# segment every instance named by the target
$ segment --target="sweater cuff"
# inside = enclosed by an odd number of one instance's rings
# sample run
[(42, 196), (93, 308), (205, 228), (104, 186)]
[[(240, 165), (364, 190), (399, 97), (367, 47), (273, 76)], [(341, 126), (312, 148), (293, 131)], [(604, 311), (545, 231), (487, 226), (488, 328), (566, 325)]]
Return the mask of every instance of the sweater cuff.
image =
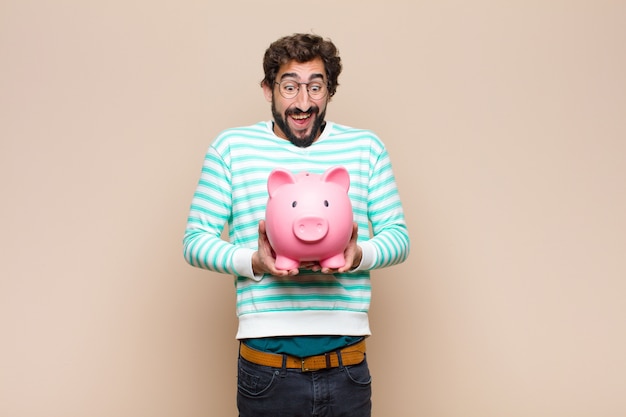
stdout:
[(234, 266), (235, 271), (238, 276), (242, 276), (256, 281), (260, 281), (263, 277), (263, 274), (257, 275), (254, 274), (252, 266), (252, 257), (255, 251), (254, 249), (248, 248), (239, 248), (235, 253), (233, 258)]
[(375, 263), (376, 259), (376, 254), (374, 245), (368, 241), (364, 241), (359, 243), (362, 251), (362, 256), (360, 264), (349, 272), (362, 271), (366, 271), (371, 269)]

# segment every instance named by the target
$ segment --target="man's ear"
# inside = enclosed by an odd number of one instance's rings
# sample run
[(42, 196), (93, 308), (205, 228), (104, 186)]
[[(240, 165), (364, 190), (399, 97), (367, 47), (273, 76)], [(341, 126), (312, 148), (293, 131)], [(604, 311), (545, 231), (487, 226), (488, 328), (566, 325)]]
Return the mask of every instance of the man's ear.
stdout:
[(263, 90), (265, 97), (268, 102), (270, 102), (272, 101), (273, 93), (273, 88), (269, 86), (265, 81), (262, 85)]

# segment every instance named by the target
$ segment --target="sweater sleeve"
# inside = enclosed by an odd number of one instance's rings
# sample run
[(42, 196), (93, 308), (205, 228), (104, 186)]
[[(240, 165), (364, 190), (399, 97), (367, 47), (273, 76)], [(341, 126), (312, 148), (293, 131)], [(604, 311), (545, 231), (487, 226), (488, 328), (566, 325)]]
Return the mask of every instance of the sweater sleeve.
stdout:
[(410, 249), (410, 243), (407, 226), (405, 221), (404, 214), (389, 156), (384, 147), (374, 166), (370, 180), (368, 203), (368, 215), (372, 230), (372, 236), (369, 240), (362, 243), (365, 258), (359, 269), (373, 269), (386, 267), (403, 262), (408, 256)]
[(252, 272), (251, 260), (254, 249), (238, 246), (223, 240), (221, 236), (225, 226), (232, 213), (232, 188), (230, 172), (227, 163), (212, 145), (206, 153), (199, 181), (193, 196), (183, 240), (183, 253), (186, 260), (192, 266), (218, 272), (258, 279)]

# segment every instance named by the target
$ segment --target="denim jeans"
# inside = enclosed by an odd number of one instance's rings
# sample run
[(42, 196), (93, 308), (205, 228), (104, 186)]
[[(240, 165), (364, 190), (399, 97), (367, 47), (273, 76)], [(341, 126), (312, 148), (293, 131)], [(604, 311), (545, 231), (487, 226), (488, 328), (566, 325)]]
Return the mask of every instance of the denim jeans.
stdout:
[(238, 385), (237, 404), (239, 411), (239, 417), (371, 417), (371, 378), (366, 360), (356, 365), (333, 368), (310, 372), (303, 372), (299, 369), (275, 368), (254, 364), (239, 357), (238, 362)]

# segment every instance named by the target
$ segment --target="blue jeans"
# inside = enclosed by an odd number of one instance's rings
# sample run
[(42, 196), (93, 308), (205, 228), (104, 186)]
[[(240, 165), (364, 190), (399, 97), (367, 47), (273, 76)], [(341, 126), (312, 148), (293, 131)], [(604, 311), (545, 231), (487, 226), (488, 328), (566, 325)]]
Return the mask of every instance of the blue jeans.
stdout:
[(239, 357), (238, 362), (238, 385), (237, 404), (239, 411), (239, 417), (371, 417), (371, 378), (366, 360), (356, 365), (333, 368), (310, 372), (303, 372), (299, 369), (275, 368), (254, 364)]

